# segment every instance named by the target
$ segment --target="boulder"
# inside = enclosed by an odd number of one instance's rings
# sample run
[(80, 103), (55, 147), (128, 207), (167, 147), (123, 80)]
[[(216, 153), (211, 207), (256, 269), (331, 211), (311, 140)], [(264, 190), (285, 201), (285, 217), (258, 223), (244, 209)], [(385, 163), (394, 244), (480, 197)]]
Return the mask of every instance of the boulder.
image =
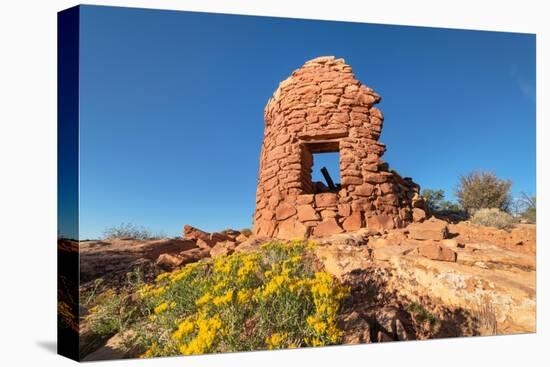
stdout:
[(181, 265), (183, 262), (182, 258), (178, 256), (166, 253), (164, 253), (159, 256), (156, 261), (155, 264), (160, 267), (164, 269), (173, 269)]
[(257, 251), (261, 245), (263, 243), (267, 241), (269, 239), (265, 238), (250, 238), (245, 241), (241, 243), (236, 246), (235, 251), (236, 253)]
[(195, 227), (185, 224), (184, 227), (183, 231), (183, 235), (185, 239), (194, 240), (202, 239), (204, 241), (209, 241), (210, 239), (210, 233), (201, 230)]
[(413, 223), (408, 226), (407, 229), (409, 233), (409, 238), (420, 240), (442, 240), (448, 237), (449, 232), (448, 231), (447, 223), (445, 221), (434, 218), (424, 221), (421, 223)]
[(233, 241), (233, 238), (230, 236), (222, 232), (215, 232), (210, 235), (210, 241), (212, 244), (212, 246), (219, 242), (228, 241)]
[(418, 249), (419, 254), (427, 258), (434, 260), (443, 261), (456, 262), (457, 258), (457, 254), (456, 252), (441, 244), (433, 241), (429, 241), (419, 246)]
[[(83, 358), (82, 361), (114, 360), (119, 359), (130, 358), (138, 353), (139, 344), (134, 341), (133, 343), (128, 343), (129, 340), (135, 339), (134, 332), (130, 330), (124, 332), (118, 333), (108, 339), (105, 345)], [(129, 349), (128, 345), (134, 345)]]
[(237, 243), (241, 243), (247, 241), (249, 237), (248, 238), (245, 234), (241, 233), (235, 238), (235, 240)]
[(414, 223), (415, 222), (423, 222), (426, 218), (426, 213), (423, 209), (417, 208), (413, 208), (412, 213)]
[(236, 247), (236, 243), (232, 241), (222, 241), (215, 244), (210, 251), (210, 255), (212, 258), (229, 255), (233, 253)]
[(368, 322), (363, 316), (363, 315), (356, 311), (353, 311), (352, 313), (342, 316), (338, 321), (338, 327), (345, 332), (342, 339), (342, 344), (360, 344), (371, 343), (371, 334), (370, 326)]
[(184, 265), (189, 263), (198, 261), (209, 256), (210, 252), (210, 249), (196, 248), (194, 249), (187, 250), (179, 253), (179, 257), (182, 259), (181, 265)]
[(196, 245), (200, 248), (205, 249), (210, 249), (212, 246), (213, 245), (210, 239), (204, 240), (200, 238), (199, 237), (196, 241)]

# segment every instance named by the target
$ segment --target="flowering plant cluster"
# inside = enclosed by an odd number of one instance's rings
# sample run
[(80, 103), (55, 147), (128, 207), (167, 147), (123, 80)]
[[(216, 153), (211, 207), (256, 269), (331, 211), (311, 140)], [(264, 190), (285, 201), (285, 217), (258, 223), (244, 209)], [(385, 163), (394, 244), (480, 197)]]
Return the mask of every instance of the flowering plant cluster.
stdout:
[(286, 348), (339, 344), (343, 332), (337, 327), (337, 317), (344, 299), (350, 290), (328, 273), (314, 270), (311, 242), (297, 241), (291, 243), (267, 242), (256, 252), (235, 254), (220, 257), (208, 262), (192, 263), (174, 271), (160, 274), (154, 284), (143, 285), (137, 291), (142, 316), (130, 326), (138, 342), (144, 349), (143, 357)]

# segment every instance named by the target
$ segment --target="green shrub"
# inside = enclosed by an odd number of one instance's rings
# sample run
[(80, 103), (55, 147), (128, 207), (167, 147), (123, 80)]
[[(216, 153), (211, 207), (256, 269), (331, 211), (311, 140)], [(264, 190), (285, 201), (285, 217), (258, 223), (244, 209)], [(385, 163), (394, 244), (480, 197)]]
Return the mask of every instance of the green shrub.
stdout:
[(429, 212), (434, 213), (442, 211), (459, 213), (462, 211), (459, 205), (455, 203), (445, 200), (445, 195), (444, 190), (440, 190), (424, 189), (421, 194), (425, 202), (427, 208)]
[(529, 223), (536, 223), (536, 208), (532, 207), (533, 208), (528, 208), (521, 214), (522, 218), (526, 220)]
[(130, 323), (134, 320), (137, 315), (137, 307), (130, 302), (130, 295), (124, 290), (116, 291), (112, 289), (108, 289), (99, 296), (95, 301), (96, 305), (90, 309), (87, 319), (91, 329), (96, 334), (104, 336), (111, 335), (126, 330)]
[(496, 177), (493, 173), (481, 171), (477, 171), (461, 177), (457, 188), (456, 195), (461, 206), (470, 214), (480, 209), (487, 208), (496, 208), (504, 211), (508, 211), (511, 201), (511, 195), (510, 193), (512, 182), (508, 180), (503, 180)]
[(431, 326), (435, 326), (439, 321), (436, 316), (431, 313), (424, 308), (421, 304), (414, 302), (407, 306), (407, 309), (412, 315), (418, 323), (422, 324), (427, 322)]
[(501, 229), (511, 228), (514, 223), (514, 219), (511, 215), (496, 208), (490, 209), (483, 209), (477, 210), (471, 218), (472, 223), (479, 225), (491, 227), (495, 227)]

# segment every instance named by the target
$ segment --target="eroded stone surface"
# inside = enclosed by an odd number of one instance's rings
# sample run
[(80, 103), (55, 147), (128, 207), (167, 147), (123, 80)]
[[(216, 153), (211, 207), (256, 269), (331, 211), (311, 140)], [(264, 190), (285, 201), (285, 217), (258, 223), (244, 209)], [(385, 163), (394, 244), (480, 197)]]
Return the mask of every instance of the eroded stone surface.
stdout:
[[(442, 223), (429, 224), (426, 220), (426, 231), (410, 232), (411, 225), (404, 229), (395, 229), (385, 233), (360, 231), (334, 235), (324, 238), (315, 252), (324, 269), (343, 281), (352, 274), (383, 269), (384, 276), (381, 280), (384, 285), (384, 291), (397, 294), (408, 302), (424, 303), (427, 299), (432, 306), (455, 310), (459, 316), (479, 321), (474, 334), (455, 334), (460, 335), (486, 335), (531, 332), (536, 331), (536, 282), (535, 225), (520, 225), (509, 231), (503, 231), (493, 228), (475, 226), (466, 222), (448, 226), (453, 239), (418, 239), (410, 237), (443, 237)], [(396, 324), (393, 333), (372, 334), (376, 340), (403, 340), (404, 335), (401, 326)], [(518, 245), (519, 240), (526, 245)]]

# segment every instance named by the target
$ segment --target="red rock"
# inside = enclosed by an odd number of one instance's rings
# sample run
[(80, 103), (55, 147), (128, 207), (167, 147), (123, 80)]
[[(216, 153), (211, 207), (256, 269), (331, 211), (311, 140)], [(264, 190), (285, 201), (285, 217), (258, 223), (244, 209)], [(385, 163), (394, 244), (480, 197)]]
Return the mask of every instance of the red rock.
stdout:
[(279, 231), (277, 235), (278, 238), (290, 240), (303, 239), (307, 237), (309, 232), (309, 228), (302, 223), (294, 220), (295, 219), (288, 219), (288, 220), (281, 222), (279, 226)]
[(337, 211), (333, 210), (322, 210), (321, 213), (321, 217), (322, 219), (329, 218), (336, 218), (338, 214)]
[(230, 241), (234, 239), (230, 236), (224, 233), (220, 232), (213, 232), (210, 236), (210, 242), (212, 243), (211, 247), (212, 246), (219, 242), (226, 241)]
[(407, 228), (409, 234), (409, 238), (421, 240), (442, 240), (448, 237), (448, 228), (446, 222), (435, 218), (430, 219), (421, 223), (416, 223), (410, 224)]
[(297, 207), (298, 218), (300, 222), (315, 220), (319, 220), (320, 218), (319, 214), (317, 214), (316, 210), (310, 205), (301, 205)]
[(338, 202), (338, 195), (334, 193), (321, 193), (323, 194), (319, 194), (315, 195), (315, 201), (316, 207), (322, 208), (323, 207), (330, 207), (337, 206)]
[(351, 205), (349, 204), (340, 204), (338, 207), (338, 215), (342, 217), (348, 217), (351, 213)]
[(204, 258), (209, 256), (210, 252), (210, 249), (194, 248), (196, 249), (192, 249), (180, 252), (178, 256), (182, 259), (182, 261), (181, 265), (185, 265), (185, 264), (198, 261)]
[(414, 208), (412, 209), (413, 221), (416, 222), (421, 222), (425, 220), (426, 219), (426, 215), (425, 211), (419, 208)]
[(183, 262), (182, 258), (178, 256), (166, 253), (164, 253), (159, 256), (156, 261), (156, 265), (161, 267), (165, 269), (172, 269), (177, 267), (181, 265)]
[(207, 241), (210, 239), (210, 233), (206, 232), (194, 227), (187, 224), (185, 225), (184, 226), (183, 235), (185, 239), (195, 240), (200, 239)]
[(316, 237), (323, 237), (343, 232), (343, 230), (334, 218), (329, 218), (325, 219), (315, 227), (313, 231), (313, 235)]
[(213, 244), (210, 239), (206, 240), (200, 238), (196, 240), (196, 245), (200, 248), (206, 249), (210, 249), (213, 245)]
[(294, 215), (297, 211), (295, 207), (285, 202), (282, 202), (277, 208), (275, 212), (275, 216), (278, 221), (287, 219)]
[(296, 201), (298, 205), (305, 204), (312, 204), (314, 201), (314, 195), (312, 194), (301, 194), (303, 195), (298, 195), (298, 196)]
[(381, 215), (378, 215), (367, 217), (367, 228), (370, 229), (382, 231), (395, 228), (395, 225), (391, 216), (383, 214), (379, 214)]
[(342, 227), (347, 231), (354, 231), (360, 229), (362, 226), (362, 217), (361, 212), (355, 211), (357, 212), (353, 212), (350, 216), (346, 218), (342, 224)]
[[(308, 61), (279, 84), (264, 109), (264, 139), (261, 153), (253, 231), (255, 235), (288, 237), (292, 235), (308, 233), (301, 227), (293, 223), (297, 220), (308, 227), (316, 226), (319, 215), (324, 219), (332, 218), (343, 224), (353, 211), (363, 211), (367, 218), (380, 215), (390, 216), (371, 219), (371, 225), (381, 228), (406, 225), (412, 220), (413, 194), (418, 193), (419, 187), (410, 180), (405, 180), (382, 165), (381, 158), (387, 147), (378, 141), (383, 123), (382, 113), (373, 107), (381, 98), (378, 94), (355, 78), (351, 68), (344, 60), (332, 57), (324, 61)], [(321, 183), (312, 182), (311, 177), (313, 154), (340, 151), (340, 186), (337, 194)], [(357, 221), (355, 217), (346, 221), (346, 228), (357, 228)], [(317, 213), (310, 208), (297, 209), (302, 205), (311, 205)]]
[(373, 192), (374, 188), (374, 186), (370, 184), (366, 183), (356, 187), (354, 193), (359, 196), (371, 196)]
[(219, 242), (215, 244), (210, 251), (210, 256), (213, 258), (221, 256), (229, 255), (233, 253), (236, 247), (236, 243), (231, 241), (226, 241), (222, 242)]
[(456, 262), (457, 258), (457, 253), (445, 246), (432, 241), (430, 241), (425, 244), (423, 244), (418, 247), (419, 254), (425, 257), (433, 260), (453, 262)]

